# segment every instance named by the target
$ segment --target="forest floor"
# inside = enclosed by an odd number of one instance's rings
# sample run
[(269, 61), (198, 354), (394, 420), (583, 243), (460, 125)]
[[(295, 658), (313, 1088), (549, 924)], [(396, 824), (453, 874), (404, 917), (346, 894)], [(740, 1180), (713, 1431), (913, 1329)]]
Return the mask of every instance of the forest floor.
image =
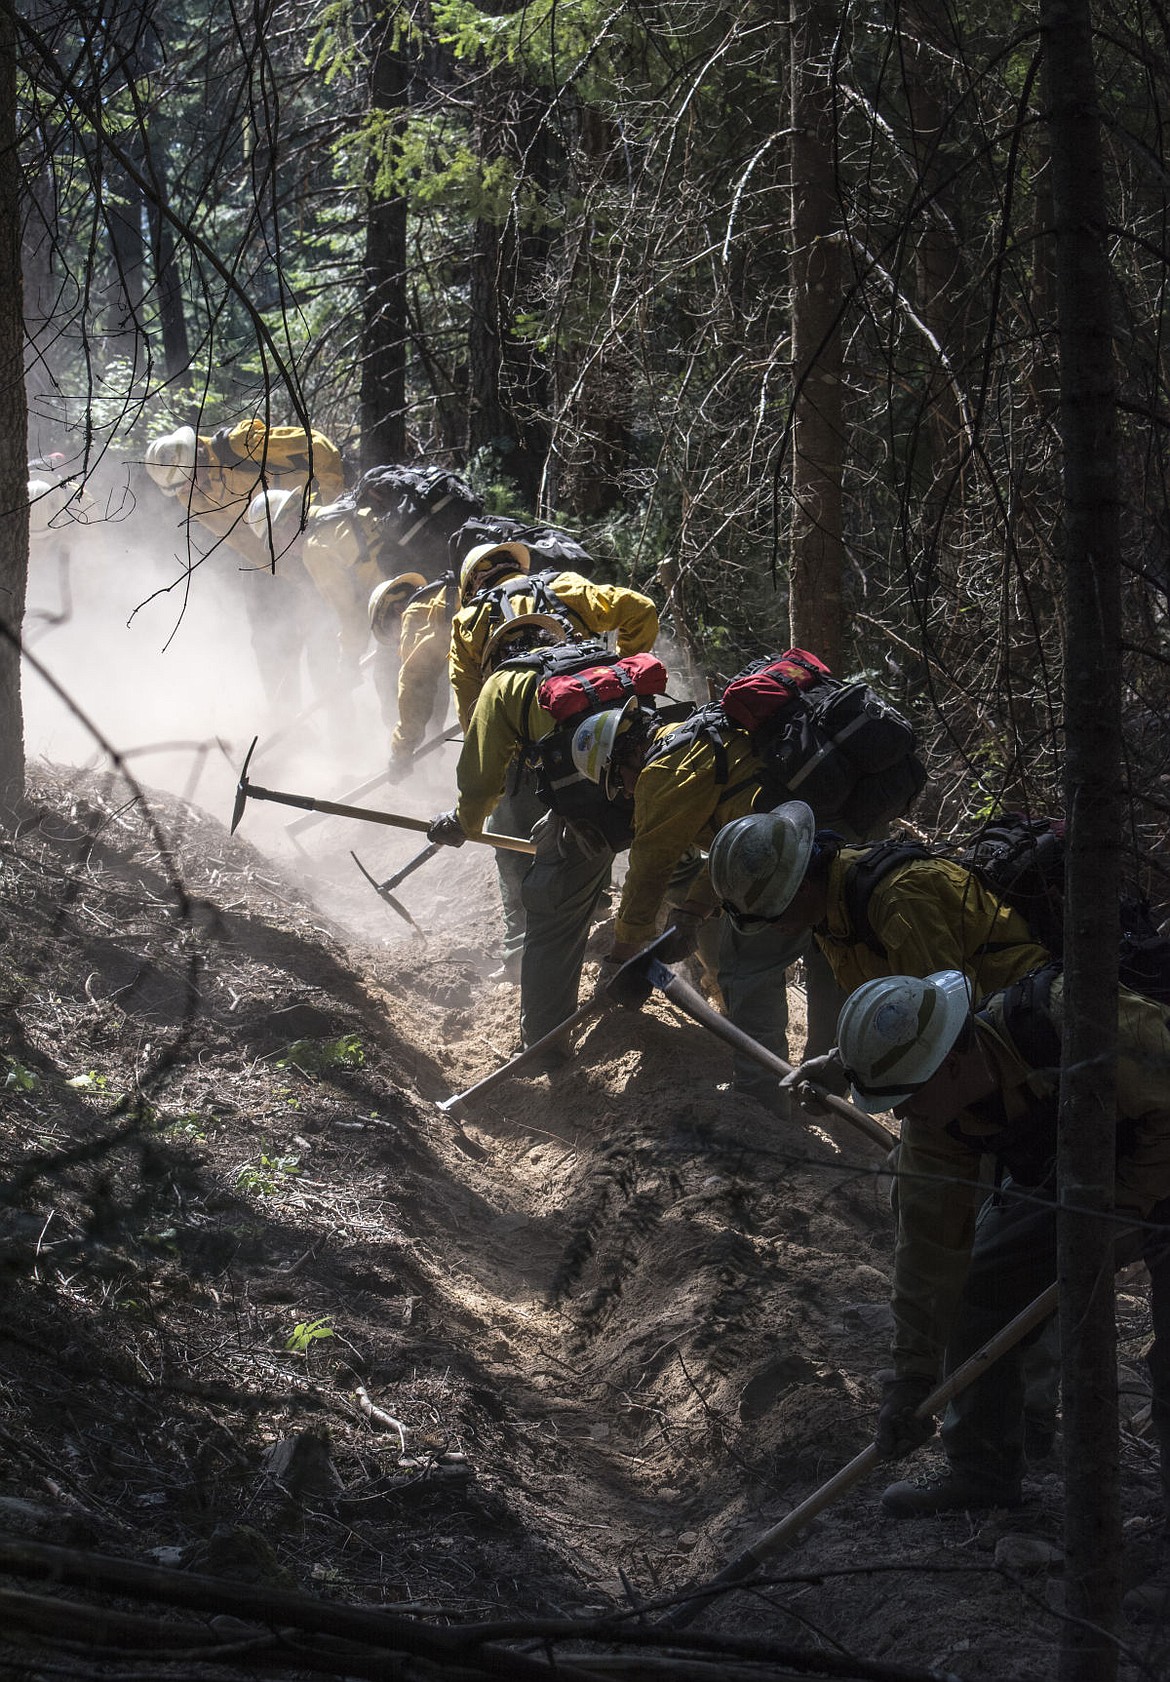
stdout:
[[(435, 1107), (517, 1050), (517, 989), (492, 979), (498, 919), (492, 856), (478, 847), (440, 856), (399, 890), (427, 936), (414, 937), (353, 870), (349, 846), (381, 877), (416, 851), (418, 839), (323, 823), (292, 850), (275, 813), (249, 807), (248, 836), (167, 794), (136, 803), (114, 779), (41, 765), (32, 770), (28, 819), (0, 844), (0, 1556), (4, 1593), (39, 1591), (8, 1545), (46, 1543), (243, 1584), (257, 1597), (284, 1588), (436, 1622), (602, 1616), (655, 1606), (710, 1578), (869, 1442), (888, 1341), (892, 1227), (881, 1153), (842, 1125), (782, 1122), (732, 1092), (722, 1045), (659, 998), (639, 1013), (611, 1009), (583, 1031), (564, 1070), (509, 1079), (452, 1120)], [(710, 1636), (766, 1639), (809, 1654), (807, 1669), (725, 1663), (705, 1676), (820, 1674), (1042, 1679), (1055, 1676), (1061, 1612), (1061, 1482), (1057, 1461), (1035, 1468), (1021, 1512), (904, 1523), (880, 1512), (881, 1473), (848, 1493), (770, 1565), (768, 1583), (717, 1599), (691, 1627)], [(1147, 1319), (1140, 1273), (1122, 1291), (1126, 1579), (1149, 1567), (1159, 1507), (1155, 1449), (1141, 1428)], [(22, 1676), (130, 1676), (129, 1633), (102, 1658), (96, 1633), (11, 1612), (0, 1636), (4, 1669)], [(1170, 1626), (1126, 1625), (1121, 1670), (1126, 1679), (1167, 1675)], [(82, 1601), (134, 1610), (91, 1586)]]

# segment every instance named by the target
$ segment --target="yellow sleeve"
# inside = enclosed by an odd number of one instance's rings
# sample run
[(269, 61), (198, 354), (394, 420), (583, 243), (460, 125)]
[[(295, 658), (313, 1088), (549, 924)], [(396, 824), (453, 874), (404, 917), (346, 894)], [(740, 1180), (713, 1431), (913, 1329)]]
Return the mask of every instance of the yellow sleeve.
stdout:
[(502, 671), (486, 680), (465, 731), (464, 740), (456, 770), (458, 797), (455, 813), (466, 834), (478, 834), (503, 794), (511, 764), (527, 740), (538, 741), (554, 727), (554, 719), (534, 702), (539, 673)]
[(1147, 1217), (1154, 1203), (1170, 1196), (1170, 1036), (1165, 1019), (1165, 1007), (1122, 988), (1119, 993), (1117, 1096), (1121, 1150), (1116, 1169), (1115, 1200), (1120, 1209), (1135, 1209)]
[(616, 652), (622, 656), (651, 650), (658, 635), (659, 621), (657, 609), (649, 597), (627, 587), (594, 583), (575, 573), (565, 571), (551, 581), (550, 589), (569, 611), (577, 617), (588, 631), (599, 636), (612, 632), (616, 633)]
[(635, 786), (633, 828), (628, 870), (615, 923), (615, 942), (642, 944), (655, 935), (657, 917), (670, 875), (685, 851), (710, 829), (720, 798), (721, 786), (716, 780), (716, 759), (710, 744), (701, 740), (691, 745), (681, 756), (668, 754), (643, 768)]
[(459, 722), (465, 734), (483, 684), (481, 658), (483, 646), (490, 628), (490, 617), (480, 604), (457, 611), (452, 622), (448, 658), (449, 676)]
[(398, 720), (392, 736), (391, 749), (395, 757), (407, 757), (422, 744), (427, 725), (435, 711), (447, 674), (448, 631), (444, 600), (441, 592), (437, 597), (409, 603), (402, 616), (399, 647), (398, 700)]

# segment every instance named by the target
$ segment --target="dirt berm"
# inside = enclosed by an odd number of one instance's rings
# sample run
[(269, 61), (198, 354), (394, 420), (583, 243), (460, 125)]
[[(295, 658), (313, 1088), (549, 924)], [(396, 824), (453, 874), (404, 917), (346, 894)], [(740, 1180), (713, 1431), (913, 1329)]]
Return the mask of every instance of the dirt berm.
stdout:
[[(28, 818), (0, 847), (0, 1176), (2, 1533), (251, 1583), (456, 1620), (628, 1611), (708, 1578), (869, 1441), (887, 1346), (891, 1222), (881, 1154), (842, 1125), (783, 1122), (728, 1092), (729, 1056), (660, 997), (639, 1014), (612, 1009), (583, 1032), (567, 1068), (502, 1084), (453, 1123), (435, 1107), (517, 1050), (517, 990), (486, 978), (497, 959), (494, 865), (485, 848), (440, 856), (399, 891), (427, 934), (419, 941), (352, 870), (344, 825), (323, 826), (300, 861), (273, 862), (274, 827), (231, 838), (219, 820), (164, 794), (139, 802), (116, 780), (41, 767), (32, 777)], [(824, 1655), (972, 1678), (1053, 1676), (1059, 1624), (1061, 1485), (1056, 1462), (1036, 1467), (1022, 1513), (901, 1525), (880, 1514), (881, 1477), (849, 1495), (774, 1564), (775, 1586), (733, 1595), (704, 1614), (702, 1630), (782, 1639)], [(1149, 1563), (1158, 1508), (1154, 1448), (1143, 1432), (1145, 1304), (1140, 1275), (1122, 1295), (1128, 1572)], [(20, 1675), (98, 1674), (66, 1640), (7, 1631), (0, 1658)], [(1166, 1628), (1128, 1629), (1124, 1675), (1165, 1675)], [(383, 876), (409, 857), (418, 837), (362, 837), (364, 862)]]

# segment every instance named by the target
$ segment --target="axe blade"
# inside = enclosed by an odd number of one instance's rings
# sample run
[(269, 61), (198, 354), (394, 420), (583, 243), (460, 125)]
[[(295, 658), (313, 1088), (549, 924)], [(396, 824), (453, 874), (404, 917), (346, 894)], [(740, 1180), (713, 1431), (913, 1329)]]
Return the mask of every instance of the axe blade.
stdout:
[(248, 774), (249, 766), (258, 741), (258, 736), (253, 738), (245, 759), (238, 782), (232, 820), (229, 833), (234, 834), (242, 818), (249, 793)]

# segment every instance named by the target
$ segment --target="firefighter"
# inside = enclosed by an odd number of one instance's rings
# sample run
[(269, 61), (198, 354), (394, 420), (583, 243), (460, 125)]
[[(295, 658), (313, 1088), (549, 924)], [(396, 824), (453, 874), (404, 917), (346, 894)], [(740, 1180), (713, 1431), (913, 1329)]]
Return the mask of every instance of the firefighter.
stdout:
[[(519, 968), (522, 1040), (526, 1048), (556, 1029), (577, 1007), (580, 976), (593, 915), (609, 880), (614, 854), (629, 844), (630, 801), (613, 801), (576, 767), (576, 739), (589, 722), (580, 713), (561, 721), (538, 700), (541, 684), (559, 666), (584, 671), (582, 712), (591, 705), (588, 693), (601, 674), (615, 670), (621, 658), (599, 642), (554, 646), (548, 629), (538, 632), (545, 642), (503, 662), (485, 682), (467, 727), (456, 773), (458, 799), (453, 811), (438, 815), (428, 830), (429, 839), (454, 846), (491, 825), (517, 772), (525, 765), (540, 816), (535, 828), (536, 857), (522, 860), (521, 905), (525, 918)], [(650, 689), (642, 699), (640, 676), (623, 710), (628, 714), (652, 710), (648, 694), (663, 691), (667, 676), (659, 661), (642, 661)], [(531, 635), (532, 615), (516, 625)]]
[[(953, 1370), (1056, 1279), (1056, 1157), (1064, 994), (1061, 966), (1051, 962), (974, 1004), (966, 975), (954, 968), (919, 977), (897, 975), (867, 982), (848, 998), (839, 1022), (838, 1046), (858, 1104), (871, 1113), (890, 1110), (902, 1120), (902, 1173), (924, 1187), (922, 1196), (900, 1199), (894, 1273), (894, 1373), (878, 1413), (877, 1444), (884, 1457), (899, 1457), (933, 1434), (933, 1421), (914, 1417), (942, 1370)], [(1119, 1229), (1131, 1227), (1132, 1248), (1149, 1267), (1155, 1338), (1148, 1359), (1153, 1388), (1152, 1425), (1161, 1448), (1165, 1490), (1170, 1427), (1170, 1032), (1160, 1005), (1119, 987), (1116, 1080), (1116, 1207)], [(925, 1484), (895, 1482), (881, 1498), (888, 1514), (905, 1518), (1021, 1504), (1025, 1465), (1020, 1345), (954, 1400), (942, 1428), (947, 1471)], [(985, 1153), (996, 1156), (1005, 1175), (996, 1197), (985, 1203), (977, 1165)]]
[[(448, 669), (459, 721), (466, 734), (480, 691), (506, 650), (517, 649), (518, 621), (531, 620), (533, 634), (560, 640), (580, 640), (614, 633), (619, 656), (650, 651), (660, 628), (657, 611), (651, 599), (628, 587), (595, 583), (577, 573), (563, 570), (531, 573), (531, 550), (520, 541), (478, 544), (467, 553), (460, 568), (460, 605), (452, 624)], [(499, 852), (497, 864), (504, 917), (503, 964), (505, 971), (518, 974), (524, 942), (523, 884), (528, 866), (524, 855)], [(528, 839), (546, 809), (537, 792), (533, 772), (520, 767), (493, 809), (488, 828)]]
[(376, 644), (397, 650), (396, 719), (391, 739), (389, 769), (394, 781), (408, 774), (432, 719), (441, 727), (447, 704), (447, 657), (457, 590), (453, 573), (429, 584), (420, 573), (406, 572), (375, 586), (369, 598), (369, 623)]
[[(706, 867), (704, 852), (723, 826), (746, 814), (768, 795), (769, 774), (746, 731), (731, 728), (717, 742), (693, 725), (702, 708), (690, 718), (664, 727), (643, 719), (619, 720), (616, 729), (604, 714), (591, 721), (594, 742), (582, 741), (581, 767), (613, 790), (623, 790), (633, 803), (633, 836), (609, 962), (619, 966), (654, 937), (666, 905), (682, 942), (702, 943), (703, 956), (715, 971), (730, 1020), (778, 1056), (787, 1058), (788, 1001), (784, 985), (776, 985), (777, 974), (806, 953), (807, 937), (767, 928), (753, 938), (722, 916)], [(779, 1092), (775, 1077), (746, 1056), (735, 1054), (734, 1088), (780, 1114), (788, 1111), (788, 1095)]]
[(147, 473), (158, 489), (184, 506), (188, 518), (244, 563), (237, 573), (258, 669), (273, 713), (283, 720), (301, 707), (299, 659), (290, 659), (290, 647), (305, 650), (313, 687), (322, 698), (337, 684), (336, 652), (323, 644), (320, 619), (302, 564), (302, 532), (310, 510), (321, 500), (336, 497), (345, 486), (340, 453), (326, 436), (297, 427), (271, 427), (255, 418), (202, 435), (188, 425), (148, 443), (144, 456)]

